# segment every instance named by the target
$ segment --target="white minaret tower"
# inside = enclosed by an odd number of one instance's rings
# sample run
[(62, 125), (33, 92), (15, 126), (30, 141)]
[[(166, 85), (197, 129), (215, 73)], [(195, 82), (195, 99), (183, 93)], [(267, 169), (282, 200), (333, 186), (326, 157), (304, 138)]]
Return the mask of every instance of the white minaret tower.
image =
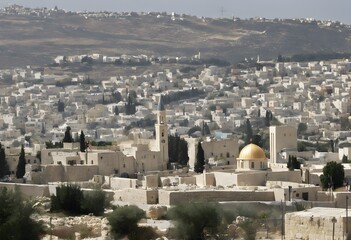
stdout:
[(157, 150), (160, 151), (160, 164), (162, 169), (159, 170), (163, 170), (167, 169), (167, 164), (169, 159), (168, 154), (168, 128), (166, 120), (166, 113), (165, 108), (163, 102), (163, 98), (161, 94), (159, 100), (159, 101), (157, 109), (157, 122), (155, 127), (156, 133), (156, 140)]

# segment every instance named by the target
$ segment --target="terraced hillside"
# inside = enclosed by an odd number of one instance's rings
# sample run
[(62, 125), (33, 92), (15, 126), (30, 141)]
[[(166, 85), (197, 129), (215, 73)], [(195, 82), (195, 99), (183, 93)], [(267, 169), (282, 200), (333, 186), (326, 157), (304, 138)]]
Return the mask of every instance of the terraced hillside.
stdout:
[(279, 54), (288, 55), (305, 53), (326, 52), (351, 52), (351, 31), (349, 27), (337, 25), (327, 26), (316, 22), (306, 23), (291, 20), (279, 21), (244, 20), (220, 19), (205, 19), (189, 16), (176, 17), (173, 21), (170, 16), (153, 14), (143, 15), (133, 14), (111, 18), (86, 18), (82, 15), (65, 13), (47, 17), (15, 15), (11, 16), (7, 15), (0, 16), (0, 68), (5, 68), (17, 66), (44, 64), (52, 62), (55, 55), (67, 55), (93, 53), (99, 52), (111, 55), (118, 54), (134, 54), (188, 56), (201, 52), (202, 57), (212, 57), (221, 58), (233, 62), (259, 55), (264, 59), (274, 58)]

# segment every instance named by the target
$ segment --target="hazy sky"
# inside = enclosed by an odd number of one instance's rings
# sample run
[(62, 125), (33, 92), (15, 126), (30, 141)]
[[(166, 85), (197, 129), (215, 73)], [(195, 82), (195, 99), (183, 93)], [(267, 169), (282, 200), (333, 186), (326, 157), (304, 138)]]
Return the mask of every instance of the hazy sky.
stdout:
[(243, 18), (257, 17), (276, 18), (297, 18), (301, 17), (305, 18), (310, 17), (322, 20), (337, 20), (351, 25), (351, 0), (258, 0), (0, 0), (0, 7), (15, 3), (26, 6), (35, 7), (47, 7), (51, 8), (56, 5), (60, 8), (67, 10), (78, 11), (99, 11), (104, 10), (120, 12), (123, 11), (137, 11), (135, 12), (162, 11), (191, 14), (192, 15), (214, 17), (221, 17), (222, 13), (221, 9), (223, 8), (223, 17), (230, 17), (235, 16)]

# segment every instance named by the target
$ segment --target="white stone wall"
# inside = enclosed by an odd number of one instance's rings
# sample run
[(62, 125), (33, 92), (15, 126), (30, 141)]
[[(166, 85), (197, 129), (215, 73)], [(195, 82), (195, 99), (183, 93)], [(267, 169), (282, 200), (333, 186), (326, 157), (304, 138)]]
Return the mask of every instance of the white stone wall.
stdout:
[(38, 197), (50, 197), (49, 189), (47, 185), (42, 185), (26, 184), (22, 184), (8, 183), (0, 182), (0, 188), (4, 188), (5, 187), (9, 190), (16, 191), (14, 190), (19, 190), (23, 196), (27, 198)]
[(129, 203), (138, 204), (157, 204), (158, 202), (158, 191), (156, 190), (135, 189), (134, 189), (122, 189), (124, 190), (119, 190), (115, 191), (115, 194), (114, 199), (117, 201), (121, 201)]
[[(333, 225), (334, 225), (334, 240), (340, 240), (345, 239), (344, 235), (346, 231), (346, 222), (345, 211), (344, 209), (324, 208), (313, 208), (309, 210), (301, 212), (287, 213), (285, 216), (285, 239), (291, 240), (296, 239), (308, 239), (329, 240), (333, 239)], [(351, 221), (349, 221), (348, 229), (351, 229)], [(336, 222), (333, 224), (332, 220), (334, 216), (336, 221)]]
[(274, 201), (274, 195), (273, 191), (258, 192), (246, 191), (237, 191), (219, 190), (213, 191), (215, 190), (204, 190), (184, 191), (186, 192), (180, 191), (175, 191), (159, 190), (159, 204), (164, 205), (174, 205), (182, 203), (201, 201), (211, 201), (215, 202), (226, 201)]
[(121, 189), (125, 189), (134, 188), (132, 179), (125, 178), (111, 177), (110, 180), (110, 185), (111, 189), (116, 190)]

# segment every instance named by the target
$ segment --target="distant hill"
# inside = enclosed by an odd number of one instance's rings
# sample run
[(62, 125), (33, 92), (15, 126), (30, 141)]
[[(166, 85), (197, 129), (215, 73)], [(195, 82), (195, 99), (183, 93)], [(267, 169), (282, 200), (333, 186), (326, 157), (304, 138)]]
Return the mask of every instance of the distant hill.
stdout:
[(127, 14), (116, 17), (103, 18), (71, 13), (64, 13), (43, 17), (19, 15), (0, 15), (0, 68), (51, 63), (56, 55), (67, 55), (93, 53), (102, 53), (110, 55), (121, 54), (137, 54), (181, 56), (191, 56), (200, 52), (202, 57), (208, 58), (212, 57), (224, 59), (233, 63), (248, 58), (260, 56), (261, 59), (270, 59), (275, 58), (280, 54), (287, 56), (296, 54), (346, 52), (351, 52), (351, 28), (337, 23), (307, 22), (302, 22), (298, 20), (268, 20), (252, 19), (248, 20), (232, 19), (205, 19), (189, 16), (175, 16), (175, 20), (172, 20), (170, 15), (150, 14)]

